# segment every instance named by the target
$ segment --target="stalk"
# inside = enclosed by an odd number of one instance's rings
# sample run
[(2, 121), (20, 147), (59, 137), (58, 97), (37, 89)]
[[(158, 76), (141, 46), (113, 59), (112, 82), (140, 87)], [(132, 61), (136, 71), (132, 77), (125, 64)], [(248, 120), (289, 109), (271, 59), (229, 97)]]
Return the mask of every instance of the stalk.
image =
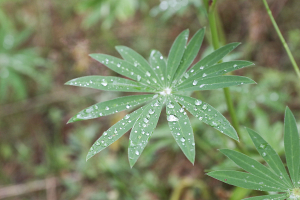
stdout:
[(266, 9), (272, 23), (280, 39), (282, 44), (286, 51), (294, 69), (298, 77), (300, 78), (300, 71), (298, 66), (288, 46), (278, 26), (274, 18), (266, 0), (263, 0), (264, 5)]
[[(216, 20), (215, 13), (216, 1), (218, 0), (211, 0), (208, 5), (207, 9), (208, 13), (209, 24), (211, 33), (212, 43), (215, 50), (219, 48), (220, 46), (219, 38), (218, 33)], [(225, 88), (223, 89), (225, 97), (228, 110), (231, 118), (232, 124), (235, 129), (236, 130), (238, 135), (240, 135), (240, 131), (239, 124), (234, 108), (232, 99), (231, 97), (229, 88)], [(246, 152), (245, 146), (241, 142), (238, 142), (234, 140), (234, 141), (237, 146), (242, 152)]]

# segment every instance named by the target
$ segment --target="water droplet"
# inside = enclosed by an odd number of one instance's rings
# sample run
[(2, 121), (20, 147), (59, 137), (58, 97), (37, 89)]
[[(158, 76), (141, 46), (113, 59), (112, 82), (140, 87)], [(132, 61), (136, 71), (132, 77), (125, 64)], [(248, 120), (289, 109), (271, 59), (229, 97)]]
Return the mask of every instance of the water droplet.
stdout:
[(163, 59), (163, 56), (160, 56), (160, 59)]
[(126, 107), (128, 110), (131, 106), (130, 105), (126, 105)]
[(188, 73), (185, 73), (184, 76), (186, 79), (190, 76), (189, 75)]
[(108, 82), (107, 84), (106, 80), (102, 80), (101, 85), (106, 86), (107, 86)]
[(105, 110), (109, 110), (109, 107), (107, 106), (106, 105)]
[(151, 115), (155, 113), (155, 111), (151, 109), (149, 110), (149, 114), (151, 114)]
[(137, 151), (134, 152), (136, 153), (134, 154), (139, 155), (139, 152)]
[(147, 71), (146, 74), (146, 76), (150, 77), (151, 75), (149, 71)]
[(199, 117), (199, 121), (200, 119), (202, 122), (203, 118), (204, 117)]
[(260, 148), (265, 149), (266, 145), (264, 144), (260, 144)]
[(198, 82), (197, 80), (194, 80), (193, 83), (194, 87)]
[(146, 118), (145, 118), (142, 120), (146, 123), (148, 123), (150, 121)]
[(179, 119), (174, 115), (168, 115), (167, 118), (168, 121), (178, 121)]
[(236, 63), (233, 67), (235, 67), (233, 68), (237, 67)]
[(204, 84), (202, 84), (198, 87), (202, 88), (206, 85)]
[(118, 62), (117, 67), (120, 67), (121, 65), (121, 63), (119, 63)]
[(205, 72), (202, 76), (202, 77), (206, 77), (207, 75)]
[(185, 142), (185, 138), (181, 138), (180, 140), (181, 142)]
[(201, 66), (200, 69), (203, 70), (204, 68), (204, 66)]
[(177, 135), (180, 135), (180, 133), (177, 133)]
[(202, 101), (200, 100), (196, 100), (195, 103), (195, 105), (201, 105), (202, 103)]
[(169, 108), (174, 108), (174, 106), (171, 102), (167, 105), (168, 107)]
[(179, 110), (181, 113), (185, 111), (184, 110), (183, 108), (179, 108), (181, 109)]
[(137, 75), (137, 81), (140, 81), (141, 80), (141, 76), (139, 75)]
[(205, 105), (207, 104), (203, 105), (202, 109), (206, 110), (207, 109), (207, 105)]
[(104, 132), (103, 135), (106, 136), (107, 134), (107, 132)]
[(262, 154), (263, 158), (264, 157), (267, 155), (264, 151)]

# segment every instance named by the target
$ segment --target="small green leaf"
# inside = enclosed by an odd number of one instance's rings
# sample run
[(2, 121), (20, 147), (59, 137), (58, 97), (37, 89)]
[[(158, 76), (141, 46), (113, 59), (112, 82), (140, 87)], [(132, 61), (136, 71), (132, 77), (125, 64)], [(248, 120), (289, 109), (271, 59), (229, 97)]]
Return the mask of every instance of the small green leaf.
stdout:
[(178, 86), (176, 89), (179, 91), (188, 91), (207, 90), (218, 89), (227, 87), (232, 86), (247, 84), (252, 84), (256, 82), (247, 77), (239, 76), (233, 76), (229, 75), (231, 76), (220, 76), (216, 77), (204, 78), (196, 79), (188, 81), (183, 84)]
[(69, 85), (92, 88), (101, 90), (112, 91), (134, 92), (156, 92), (156, 90), (152, 88), (142, 85), (139, 83), (128, 79), (120, 78), (112, 76), (87, 76), (78, 78), (71, 80), (64, 84)]
[(137, 68), (141, 70), (142, 72), (148, 76), (148, 80), (154, 85), (157, 87), (160, 87), (161, 85), (161, 80), (157, 75), (156, 73), (146, 60), (139, 54), (130, 48), (125, 46), (117, 46), (116, 48), (117, 50), (124, 59), (129, 62)]
[(173, 79), (173, 77), (180, 63), (185, 50), (186, 43), (188, 39), (189, 31), (190, 30), (184, 30), (175, 40), (169, 52), (168, 58), (166, 71), (167, 77), (167, 81), (168, 85), (170, 84)]
[(159, 97), (159, 99), (153, 101), (149, 104), (147, 106), (139, 117), (137, 121), (135, 123), (130, 134), (128, 152), (128, 156), (130, 165), (132, 168), (143, 151), (149, 140), (157, 124), (163, 105), (164, 105), (165, 97)]
[(254, 190), (267, 191), (272, 191), (276, 192), (281, 191), (279, 192), (284, 192), (286, 191), (281, 188), (277, 186), (279, 185), (273, 183), (272, 181), (266, 180), (254, 175), (248, 173), (235, 171), (223, 170), (225, 171), (217, 171), (211, 172), (206, 175), (208, 175), (225, 183), (236, 186)]
[(166, 106), (167, 118), (170, 129), (173, 136), (175, 140), (185, 155), (192, 164), (194, 164), (195, 156), (195, 144), (193, 130), (190, 123), (189, 119), (186, 113), (183, 109), (172, 97), (173, 96), (169, 96), (167, 99)]
[(149, 79), (149, 74), (142, 71), (137, 67), (136, 67), (132, 64), (126, 61), (109, 55), (103, 54), (90, 54), (90, 57), (100, 62), (112, 70), (120, 74), (130, 78), (144, 84), (148, 86), (151, 86), (151, 83)]
[(187, 82), (192, 82), (197, 79), (200, 78), (200, 79), (205, 77), (206, 78), (217, 76), (219, 76), (235, 70), (243, 68), (247, 66), (253, 65), (254, 63), (246, 61), (228, 61), (230, 62), (225, 62), (213, 65), (210, 67), (208, 67), (200, 71), (192, 73), (192, 75), (193, 76), (189, 77), (181, 83), (182, 85), (186, 83)]
[(246, 171), (263, 179), (272, 181), (273, 183), (278, 185), (278, 187), (283, 189), (284, 190), (288, 190), (289, 186), (283, 183), (282, 183), (281, 179), (272, 172), (266, 167), (260, 163), (244, 154), (240, 153), (239, 152), (227, 149), (221, 149), (220, 151), (225, 155), (239, 166)]
[(72, 123), (72, 122), (90, 119), (92, 119), (116, 113), (123, 110), (129, 109), (147, 101), (151, 100), (156, 95), (152, 94), (150, 95), (140, 95), (128, 96), (122, 97), (107, 101), (99, 103), (98, 103), (83, 110), (78, 113), (68, 121), (68, 123)]
[(194, 74), (196, 74), (200, 71), (209, 67), (210, 67), (221, 60), (223, 57), (229, 53), (239, 45), (241, 43), (230, 43), (216, 50), (201, 60), (197, 63), (189, 70), (188, 74), (191, 78)]
[(285, 200), (287, 198), (287, 194), (285, 193), (283, 194), (278, 194), (268, 195), (253, 197), (247, 198), (242, 200)]
[(229, 121), (220, 113), (214, 108), (208, 104), (203, 102), (200, 100), (190, 97), (175, 94), (174, 96), (175, 100), (179, 102), (181, 104), (193, 115), (200, 120), (218, 130), (222, 133), (236, 140), (238, 140), (238, 136), (235, 130), (231, 125)]
[(90, 159), (93, 156), (117, 140), (129, 130), (130, 130), (135, 122), (141, 114), (145, 108), (147, 106), (144, 106), (135, 111), (130, 114), (127, 115), (121, 120), (115, 124), (102, 134), (102, 136), (93, 144), (88, 153), (86, 160)]
[(155, 69), (155, 72), (161, 81), (163, 87), (165, 88), (167, 79), (166, 81), (167, 74), (166, 67), (166, 63), (163, 56), (160, 52), (156, 50), (152, 50), (149, 58), (151, 66)]
[(203, 29), (198, 30), (196, 34), (193, 37), (188, 44), (186, 49), (184, 53), (180, 64), (174, 76), (173, 80), (175, 80), (175, 81), (181, 78), (185, 72), (189, 67), (192, 63), (196, 57), (199, 51), (202, 44), (203, 38), (204, 38), (205, 28), (201, 28)]
[(290, 109), (287, 107), (285, 112), (284, 127), (284, 144), (287, 164), (291, 178), (295, 187), (298, 187), (300, 184), (298, 183), (299, 179), (299, 175), (300, 155), (300, 150), (299, 135), (298, 133), (296, 121)]
[(256, 148), (260, 154), (263, 158), (273, 170), (277, 176), (278, 177), (283, 181), (290, 187), (292, 187), (292, 184), (288, 175), (282, 162), (280, 158), (276, 152), (260, 135), (254, 131), (248, 128), (247, 129), (247, 130)]

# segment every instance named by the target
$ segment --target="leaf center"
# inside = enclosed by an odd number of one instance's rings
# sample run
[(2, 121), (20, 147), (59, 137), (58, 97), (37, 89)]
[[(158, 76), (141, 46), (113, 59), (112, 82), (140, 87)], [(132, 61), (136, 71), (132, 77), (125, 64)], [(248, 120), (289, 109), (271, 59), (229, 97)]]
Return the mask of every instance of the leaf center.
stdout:
[(168, 87), (166, 88), (162, 91), (159, 93), (164, 96), (169, 95), (171, 94), (172, 90), (172, 89)]

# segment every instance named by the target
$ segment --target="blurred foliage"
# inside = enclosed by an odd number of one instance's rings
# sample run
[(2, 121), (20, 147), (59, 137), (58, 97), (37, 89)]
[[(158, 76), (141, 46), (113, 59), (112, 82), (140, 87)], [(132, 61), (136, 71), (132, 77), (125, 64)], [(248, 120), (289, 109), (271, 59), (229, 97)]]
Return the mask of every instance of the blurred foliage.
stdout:
[[(86, 164), (85, 156), (90, 145), (109, 127), (127, 113), (68, 125), (67, 121), (74, 113), (74, 108), (83, 108), (100, 101), (104, 101), (117, 97), (108, 92), (85, 92), (79, 89), (71, 89), (63, 85), (67, 80), (88, 74), (115, 75), (89, 59), (87, 54), (96, 52), (114, 54), (114, 45), (127, 45), (141, 53), (147, 58), (150, 48), (162, 49), (162, 54), (166, 56), (171, 43), (182, 30), (189, 28), (192, 34), (207, 23), (204, 13), (191, 1), (179, 12), (158, 10), (163, 1), (146, 1), (128, 0), (125, 7), (127, 11), (120, 11), (122, 3), (107, 0), (99, 1), (56, 1), (0, 0), (0, 70), (0, 77), (7, 76), (6, 70), (12, 76), (9, 80), (1, 78), (0, 133), (0, 188), (10, 185), (25, 184), (32, 181), (54, 176), (60, 179), (55, 191), (58, 199), (102, 200), (133, 199), (169, 199), (178, 188), (182, 188), (180, 198), (190, 200), (217, 199), (221, 200), (243, 198), (248, 195), (261, 195), (261, 192), (246, 191), (225, 185), (205, 176), (205, 172), (217, 165), (234, 170), (235, 165), (218, 152), (219, 148), (235, 149), (234, 143), (225, 137), (218, 139), (222, 134), (190, 117), (195, 134), (196, 152), (196, 161), (194, 167), (187, 161), (169, 133), (164, 115), (134, 169), (130, 169), (127, 158), (128, 135), (119, 139), (116, 147), (107, 149)], [(259, 160), (258, 154), (254, 150), (249, 138), (242, 127), (247, 126), (257, 131), (283, 156), (282, 133), (283, 110), (287, 104), (293, 112), (300, 128), (300, 84), (290, 66), (289, 61), (267, 17), (260, 1), (246, 1), (226, 0), (219, 3), (220, 23), (228, 42), (242, 42), (237, 55), (231, 54), (234, 58), (251, 60), (257, 65), (236, 72), (236, 74), (250, 77), (259, 84), (255, 85), (238, 87), (231, 90), (243, 133), (240, 137), (242, 142), (246, 145), (252, 158)], [(270, 3), (280, 27), (295, 57), (297, 63), (300, 63), (299, 12), (300, 1), (274, 1)], [(229, 119), (223, 94), (216, 90), (194, 93), (193, 96), (208, 102)], [(9, 198), (14, 200), (29, 199), (33, 200), (46, 199), (47, 193), (43, 190)], [(205, 198), (204, 190), (197, 186), (196, 180), (204, 181), (209, 198)], [(209, 54), (209, 39), (203, 45)], [(102, 4), (107, 5), (103, 13), (98, 12)], [(80, 177), (77, 182), (72, 178), (73, 173)], [(149, 15), (157, 9), (157, 16)], [(196, 184), (185, 187), (186, 182)], [(16, 99), (25, 98), (22, 103)], [(171, 16), (166, 20), (162, 20), (165, 16)], [(198, 57), (205, 54), (202, 50)], [(250, 43), (252, 49), (246, 49)]]

